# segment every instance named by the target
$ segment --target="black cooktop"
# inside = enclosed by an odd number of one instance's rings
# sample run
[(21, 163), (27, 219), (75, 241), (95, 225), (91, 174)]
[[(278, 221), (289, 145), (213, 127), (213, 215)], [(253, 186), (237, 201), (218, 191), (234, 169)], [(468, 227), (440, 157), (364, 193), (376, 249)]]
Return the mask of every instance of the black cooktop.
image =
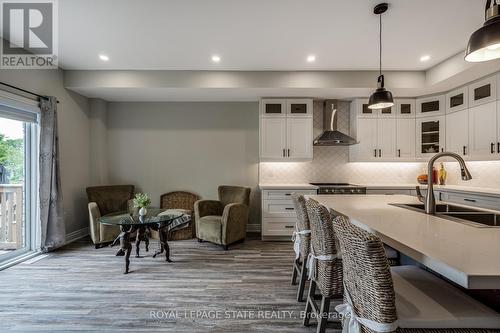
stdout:
[(346, 183), (309, 183), (312, 185), (320, 187), (359, 187), (361, 186), (357, 185)]

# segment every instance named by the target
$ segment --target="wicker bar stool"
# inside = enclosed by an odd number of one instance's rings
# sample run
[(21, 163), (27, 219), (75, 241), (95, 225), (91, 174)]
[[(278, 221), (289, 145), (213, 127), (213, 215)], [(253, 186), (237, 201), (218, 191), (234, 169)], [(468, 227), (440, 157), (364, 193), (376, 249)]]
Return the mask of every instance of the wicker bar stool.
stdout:
[(377, 237), (351, 223), (347, 217), (341, 216), (335, 218), (333, 225), (340, 244), (342, 254), (344, 285), (344, 304), (335, 307), (342, 316), (345, 333), (387, 333), (392, 332), (413, 333), (500, 333), (500, 314), (473, 299), (447, 282), (426, 271), (415, 266), (406, 266), (390, 267), (381, 240)]
[[(340, 328), (339, 322), (328, 321), (331, 299), (341, 299), (343, 290), (342, 275), (342, 261), (339, 257), (338, 244), (333, 227), (333, 218), (327, 208), (321, 205), (316, 201), (312, 199), (307, 199), (306, 206), (311, 228), (311, 250), (308, 260), (308, 269), (310, 281), (310, 285), (305, 309), (304, 326), (308, 326), (312, 314), (317, 318), (317, 333), (324, 332), (327, 324), (334, 324), (333, 327)], [(321, 304), (319, 307), (315, 301), (315, 296), (316, 288), (319, 289), (321, 296)]]
[(295, 230), (292, 237), (294, 244), (295, 258), (293, 262), (292, 285), (297, 285), (297, 277), (299, 278), (297, 294), (297, 301), (302, 302), (304, 290), (307, 278), (307, 260), (310, 250), (310, 225), (308, 215), (307, 217), (306, 201), (303, 195), (296, 193), (292, 193), (292, 198), (297, 216), (297, 220)]

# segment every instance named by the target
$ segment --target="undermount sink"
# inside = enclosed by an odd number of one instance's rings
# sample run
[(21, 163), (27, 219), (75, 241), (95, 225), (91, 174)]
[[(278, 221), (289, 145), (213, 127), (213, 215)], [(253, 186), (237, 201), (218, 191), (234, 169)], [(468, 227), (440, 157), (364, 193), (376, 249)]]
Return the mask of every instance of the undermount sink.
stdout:
[[(453, 221), (471, 224), (475, 226), (484, 227), (500, 227), (500, 215), (490, 212), (478, 209), (471, 208), (442, 203), (440, 204), (436, 204), (436, 216)], [(425, 209), (424, 204), (390, 204), (397, 207), (398, 207), (420, 212), (425, 214)]]

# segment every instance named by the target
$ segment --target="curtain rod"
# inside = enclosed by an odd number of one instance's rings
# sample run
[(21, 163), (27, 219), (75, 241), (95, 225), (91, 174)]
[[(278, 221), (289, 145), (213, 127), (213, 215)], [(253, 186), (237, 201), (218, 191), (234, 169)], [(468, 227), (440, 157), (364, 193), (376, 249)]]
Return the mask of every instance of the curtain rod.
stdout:
[[(9, 84), (2, 82), (0, 82), (0, 85), (2, 85), (25, 93), (28, 94), (38, 97), (40, 99), (48, 99), (48, 96), (42, 95), (26, 90)], [(57, 102), (58, 103), (59, 103), (58, 99)]]

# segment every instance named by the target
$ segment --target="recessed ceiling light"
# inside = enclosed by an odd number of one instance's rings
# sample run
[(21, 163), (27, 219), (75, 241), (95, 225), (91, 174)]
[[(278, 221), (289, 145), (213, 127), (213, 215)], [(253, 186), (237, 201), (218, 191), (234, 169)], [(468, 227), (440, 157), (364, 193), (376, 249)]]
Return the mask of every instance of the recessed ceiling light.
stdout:
[(315, 62), (316, 58), (316, 56), (314, 55), (309, 55), (307, 58), (307, 62)]
[(100, 53), (99, 58), (100, 60), (104, 61), (108, 61), (109, 59), (109, 57), (107, 55), (101, 54)]
[(220, 56), (216, 55), (213, 55), (211, 59), (212, 59), (213, 62), (218, 63), (222, 60), (221, 59)]
[(423, 55), (425, 56), (421, 56), (420, 59), (421, 62), (425, 62), (429, 60), (430, 60), (431, 57), (428, 55)]

